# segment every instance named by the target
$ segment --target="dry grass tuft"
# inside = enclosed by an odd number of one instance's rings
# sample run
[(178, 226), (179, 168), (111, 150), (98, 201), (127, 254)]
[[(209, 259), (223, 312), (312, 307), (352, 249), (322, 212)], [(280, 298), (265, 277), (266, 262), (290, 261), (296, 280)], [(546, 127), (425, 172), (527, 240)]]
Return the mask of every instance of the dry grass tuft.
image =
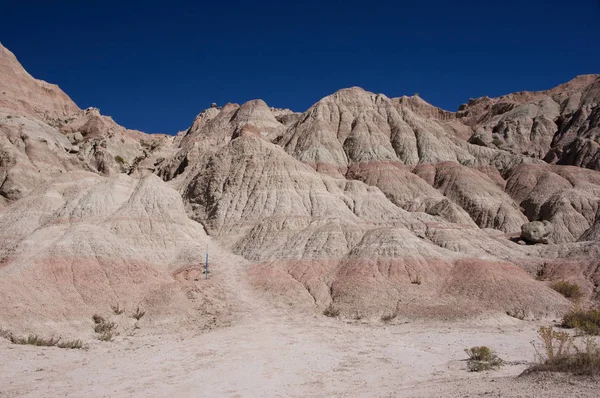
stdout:
[(492, 350), (485, 346), (477, 346), (469, 349), (465, 349), (465, 351), (469, 357), (468, 363), (467, 365), (469, 370), (472, 372), (488, 371), (489, 370), (496, 369), (503, 365), (503, 362)]
[(141, 310), (139, 306), (138, 306), (136, 310), (132, 316), (134, 318), (137, 320), (139, 320), (144, 316), (146, 312)]
[(98, 334), (97, 339), (101, 341), (108, 342), (113, 341), (114, 337), (118, 335), (117, 333), (114, 333), (110, 331), (105, 331), (103, 332)]
[(525, 311), (524, 309), (514, 309), (516, 310), (508, 311), (506, 313), (507, 315), (520, 320), (524, 320), (526, 316)]
[(120, 307), (121, 306), (117, 303), (116, 305), (111, 305), (111, 308), (114, 314), (117, 315), (121, 315), (124, 311), (124, 309)]
[(381, 316), (381, 321), (385, 323), (391, 322), (391, 321), (397, 317), (397, 314), (395, 313), (391, 314), (385, 314)]
[(45, 346), (48, 347), (56, 346), (60, 348), (79, 349), (83, 349), (84, 345), (81, 340), (61, 341), (60, 342), (60, 338), (52, 338), (46, 339), (41, 337), (37, 335), (32, 334), (26, 337), (16, 337), (10, 332), (4, 329), (0, 329), (0, 337), (6, 338), (14, 344), (23, 345)]
[(80, 340), (71, 340), (67, 341), (60, 341), (57, 343), (57, 347), (61, 348), (74, 349), (83, 349), (84, 345), (82, 341)]
[(99, 323), (95, 325), (94, 330), (97, 333), (110, 332), (117, 328), (117, 325), (113, 322), (102, 322), (104, 323)]
[(42, 346), (49, 347), (56, 346), (60, 339), (58, 338), (50, 338), (46, 339), (37, 335), (32, 334), (26, 337), (17, 337), (11, 334), (9, 337), (9, 339), (13, 344), (26, 345)]
[(326, 307), (322, 314), (328, 317), (338, 317), (340, 313), (340, 310), (335, 307), (334, 306), (332, 302), (328, 307)]
[(114, 337), (119, 334), (114, 330), (118, 327), (114, 322), (108, 322), (102, 317), (98, 315), (94, 315), (93, 319), (95, 323), (94, 330), (98, 335), (97, 338), (101, 341), (112, 341)]
[(1, 338), (10, 339), (11, 334), (8, 330), (1, 328), (0, 329), (0, 336)]
[(579, 286), (579, 285), (571, 283), (567, 281), (561, 280), (563, 281), (558, 281), (551, 284), (551, 288), (561, 294), (565, 297), (574, 300), (580, 299), (583, 295)]
[(363, 319), (366, 317), (363, 314), (357, 311), (355, 311), (352, 316), (352, 319), (358, 321)]

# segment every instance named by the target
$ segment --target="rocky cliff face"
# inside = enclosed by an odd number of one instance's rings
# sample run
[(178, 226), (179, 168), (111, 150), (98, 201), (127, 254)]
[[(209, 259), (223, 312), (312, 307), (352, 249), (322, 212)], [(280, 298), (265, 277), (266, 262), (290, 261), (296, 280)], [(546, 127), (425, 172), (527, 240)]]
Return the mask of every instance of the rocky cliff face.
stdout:
[[(455, 113), (438, 109), (418, 97), (391, 98), (356, 88), (344, 89), (319, 101), (303, 114), (272, 108), (260, 100), (209, 108), (198, 115), (189, 129), (175, 137), (148, 134), (123, 128), (95, 109), (80, 110), (56, 86), (50, 94), (22, 69), (10, 51), (0, 49), (1, 80), (10, 99), (0, 103), (0, 224), (4, 233), (0, 238), (0, 321), (32, 318), (41, 312), (70, 321), (112, 302), (146, 303), (154, 317), (173, 316), (174, 305), (185, 309), (179, 318), (200, 318), (209, 312), (226, 318), (229, 299), (236, 297), (218, 271), (209, 282), (196, 281), (207, 244), (224, 267), (231, 262), (248, 262), (248, 276), (257, 288), (268, 291), (281, 302), (309, 310), (320, 310), (331, 303), (345, 313), (378, 314), (395, 312), (413, 316), (459, 316), (487, 311), (522, 311), (531, 315), (555, 314), (568, 308), (570, 302), (549, 288), (546, 278), (567, 278), (579, 283), (590, 299), (597, 298), (599, 237), (600, 177), (597, 149), (599, 76), (582, 76), (552, 90), (472, 100)], [(543, 221), (545, 244), (518, 244), (521, 230), (531, 231), (530, 221)], [(68, 312), (59, 310), (70, 303)]]

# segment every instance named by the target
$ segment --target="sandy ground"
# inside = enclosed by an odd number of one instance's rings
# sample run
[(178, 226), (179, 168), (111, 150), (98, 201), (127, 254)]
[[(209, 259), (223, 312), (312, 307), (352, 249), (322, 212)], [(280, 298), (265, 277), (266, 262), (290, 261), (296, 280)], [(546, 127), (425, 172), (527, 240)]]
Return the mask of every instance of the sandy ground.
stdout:
[[(89, 350), (74, 350), (13, 345), (0, 338), (0, 397), (64, 397), (289, 397), (467, 397), (472, 396), (509, 397), (597, 397), (600, 386), (594, 380), (543, 376), (516, 378), (534, 358), (534, 350), (530, 342), (535, 339), (539, 324), (508, 318), (484, 320), (471, 324), (395, 321), (392, 325), (342, 320), (297, 313), (271, 306), (249, 289), (236, 273), (231, 279), (240, 299), (238, 321), (232, 326), (205, 333), (184, 332), (159, 334), (142, 328), (131, 335), (124, 333), (111, 343), (89, 340)], [(486, 345), (494, 349), (508, 364), (497, 371), (473, 373), (467, 371), (464, 349), (476, 345)]]

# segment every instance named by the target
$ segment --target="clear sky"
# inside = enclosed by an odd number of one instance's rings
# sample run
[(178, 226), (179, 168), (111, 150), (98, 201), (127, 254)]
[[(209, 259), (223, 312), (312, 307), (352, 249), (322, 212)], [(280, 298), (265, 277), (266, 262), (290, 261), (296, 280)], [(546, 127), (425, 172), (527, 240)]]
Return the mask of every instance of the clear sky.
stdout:
[(426, 100), (445, 109), (454, 110), (471, 97), (502, 95), (514, 91), (547, 89), (584, 73), (600, 73), (600, 0), (405, 1), (320, 1), (306, 0), (302, 2), (210, 1), (41, 1), (24, 1), (4, 1), (1, 7), (0, 41), (13, 52), (32, 75), (59, 85), (81, 107), (95, 106), (124, 126), (148, 132), (174, 133), (188, 127), (197, 113), (212, 103), (241, 102), (256, 98), (263, 98), (269, 105), (303, 111), (319, 99), (341, 88), (355, 86), (390, 96), (411, 95), (417, 92)]

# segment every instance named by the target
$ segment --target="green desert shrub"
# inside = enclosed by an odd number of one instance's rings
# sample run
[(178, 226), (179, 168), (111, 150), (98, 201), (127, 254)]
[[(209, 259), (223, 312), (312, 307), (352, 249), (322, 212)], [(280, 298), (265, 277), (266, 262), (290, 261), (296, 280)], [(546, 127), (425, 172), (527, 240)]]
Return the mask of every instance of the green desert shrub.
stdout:
[(537, 372), (559, 372), (577, 375), (596, 376), (600, 375), (600, 349), (594, 337), (590, 336), (585, 337), (582, 348), (574, 344), (575, 338), (566, 332), (559, 332), (555, 331), (550, 327), (543, 327), (538, 331), (538, 335), (541, 341), (541, 350), (534, 344), (538, 358), (538, 363), (534, 364), (523, 373), (526, 374)]
[(469, 358), (467, 364), (469, 370), (473, 372), (477, 372), (490, 370), (499, 368), (504, 362), (489, 348), (485, 346), (476, 346), (469, 349), (464, 349)]
[(600, 335), (600, 308), (595, 308), (587, 310), (576, 309), (571, 311), (564, 315), (561, 326), (568, 328), (573, 328), (578, 329), (587, 334), (594, 335)]
[(558, 281), (551, 284), (551, 288), (556, 291), (563, 295), (564, 297), (575, 300), (581, 298), (583, 294), (582, 293), (579, 285), (568, 282), (563, 280), (564, 281)]

